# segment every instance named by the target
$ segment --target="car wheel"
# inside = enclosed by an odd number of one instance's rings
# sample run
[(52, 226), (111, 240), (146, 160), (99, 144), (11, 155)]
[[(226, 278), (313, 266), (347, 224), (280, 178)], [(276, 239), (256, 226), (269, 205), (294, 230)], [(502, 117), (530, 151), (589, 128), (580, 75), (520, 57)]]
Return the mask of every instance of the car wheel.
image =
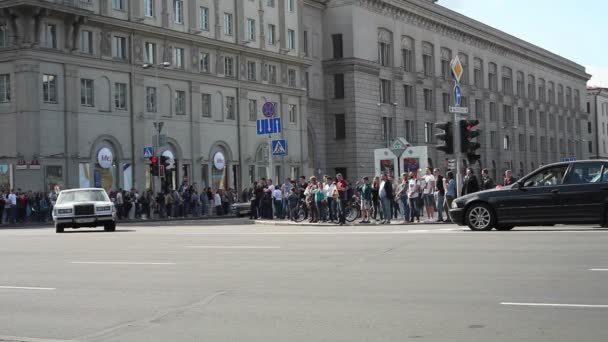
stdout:
[(56, 229), (56, 233), (63, 233), (64, 231), (64, 226), (60, 224), (56, 224), (55, 227)]
[(496, 230), (501, 231), (509, 231), (513, 229), (515, 227), (513, 226), (498, 226), (497, 225)]
[(104, 225), (104, 230), (108, 232), (112, 232), (116, 230), (116, 224), (117, 223), (113, 222)]
[(466, 222), (470, 229), (474, 231), (486, 231), (490, 230), (494, 227), (495, 223), (495, 216), (491, 209), (487, 204), (483, 203), (475, 203), (467, 210), (466, 215)]
[(605, 209), (603, 221), (602, 220), (601, 227), (604, 228), (608, 228), (608, 209)]

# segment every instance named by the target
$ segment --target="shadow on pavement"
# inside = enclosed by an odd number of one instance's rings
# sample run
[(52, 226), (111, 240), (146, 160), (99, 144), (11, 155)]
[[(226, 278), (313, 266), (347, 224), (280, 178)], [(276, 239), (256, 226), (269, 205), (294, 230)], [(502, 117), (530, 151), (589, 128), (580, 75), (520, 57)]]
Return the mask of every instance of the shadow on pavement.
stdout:
[(124, 229), (117, 229), (116, 231), (112, 232), (107, 232), (103, 230), (84, 230), (75, 229), (71, 230), (67, 230), (60, 234), (72, 234), (99, 233), (104, 233), (108, 234), (117, 233), (127, 233), (136, 232), (136, 230)]

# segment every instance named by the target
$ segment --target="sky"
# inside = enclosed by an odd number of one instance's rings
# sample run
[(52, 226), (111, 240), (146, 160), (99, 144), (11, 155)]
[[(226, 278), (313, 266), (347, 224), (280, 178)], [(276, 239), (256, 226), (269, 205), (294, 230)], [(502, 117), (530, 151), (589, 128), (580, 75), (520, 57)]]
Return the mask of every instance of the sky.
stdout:
[(587, 86), (595, 86), (608, 87), (608, 29), (608, 0), (581, 0), (577, 1), (567, 0), (438, 0), (438, 4), (538, 46), (575, 62), (586, 67), (586, 71), (593, 76)]

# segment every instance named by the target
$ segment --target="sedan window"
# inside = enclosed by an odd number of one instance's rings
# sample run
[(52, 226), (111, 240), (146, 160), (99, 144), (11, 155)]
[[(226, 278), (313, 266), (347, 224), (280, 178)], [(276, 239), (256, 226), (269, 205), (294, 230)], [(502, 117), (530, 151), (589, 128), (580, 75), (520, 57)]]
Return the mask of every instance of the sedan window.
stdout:
[(599, 182), (602, 174), (602, 165), (597, 163), (593, 163), (591, 164), (575, 164), (571, 170), (566, 178), (565, 184), (584, 184), (595, 183)]
[(77, 191), (61, 193), (57, 201), (57, 204), (69, 203), (70, 202), (81, 202), (98, 201), (96, 202), (108, 201), (107, 197), (104, 191), (100, 190), (87, 190), (83, 191)]
[(527, 179), (525, 181), (524, 187), (535, 187), (548, 186), (561, 185), (565, 174), (568, 167), (568, 165), (563, 165), (550, 168), (543, 169), (534, 174)]

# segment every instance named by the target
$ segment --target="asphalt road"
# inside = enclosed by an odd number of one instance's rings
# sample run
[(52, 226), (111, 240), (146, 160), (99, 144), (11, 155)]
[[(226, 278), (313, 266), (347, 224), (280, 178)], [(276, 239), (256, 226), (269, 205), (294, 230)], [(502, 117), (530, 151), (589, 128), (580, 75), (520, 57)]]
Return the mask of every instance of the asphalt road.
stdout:
[(0, 341), (70, 340), (77, 341), (349, 341), (608, 341), (608, 231), (586, 227), (566, 227), (518, 229), (510, 232), (472, 232), (450, 225), (312, 227), (241, 225), (244, 221), (233, 220), (225, 226), (211, 220), (203, 227), (189, 221), (160, 226), (139, 224), (120, 227), (116, 233), (79, 231), (56, 235), (52, 229), (0, 230)]

